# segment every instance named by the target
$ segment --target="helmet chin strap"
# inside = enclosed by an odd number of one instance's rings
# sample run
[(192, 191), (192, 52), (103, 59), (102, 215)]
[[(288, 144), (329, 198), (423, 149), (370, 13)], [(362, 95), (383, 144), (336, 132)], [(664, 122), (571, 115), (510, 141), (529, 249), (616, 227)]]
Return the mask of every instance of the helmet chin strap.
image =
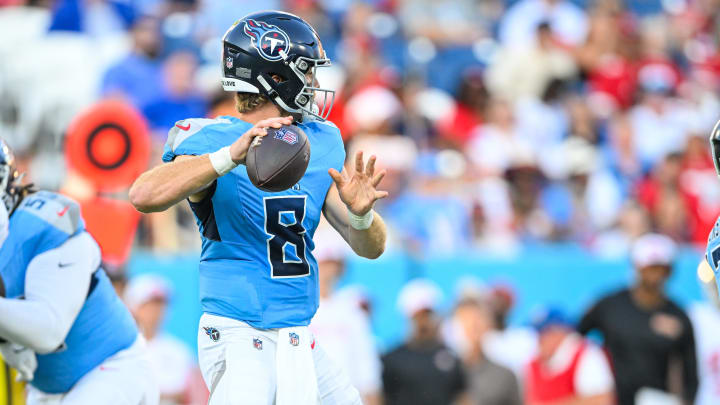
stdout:
[(263, 87), (272, 102), (282, 110), (286, 111), (292, 115), (295, 121), (302, 122), (305, 117), (305, 115), (302, 110), (290, 108), (282, 99), (279, 94), (262, 75), (258, 75), (257, 79)]
[[(296, 95), (294, 102), (299, 108), (291, 108), (282, 98), (276, 88), (276, 86), (263, 75), (258, 75), (256, 79), (264, 89), (265, 93), (276, 106), (292, 115), (295, 121), (302, 122), (314, 119), (326, 120), (332, 107), (332, 104), (327, 110), (325, 104), (321, 112), (319, 107), (314, 101), (314, 96), (307, 94), (306, 90), (325, 92), (325, 98), (327, 102), (327, 94), (332, 92), (332, 101), (334, 101), (334, 91), (323, 89), (317, 89), (305, 83), (300, 93)], [(299, 80), (304, 80), (303, 70), (298, 68), (295, 61), (291, 60), (288, 54), (284, 50), (280, 50), (280, 54), (284, 62), (297, 76)], [(309, 62), (301, 58), (299, 64), (304, 69), (310, 69)]]

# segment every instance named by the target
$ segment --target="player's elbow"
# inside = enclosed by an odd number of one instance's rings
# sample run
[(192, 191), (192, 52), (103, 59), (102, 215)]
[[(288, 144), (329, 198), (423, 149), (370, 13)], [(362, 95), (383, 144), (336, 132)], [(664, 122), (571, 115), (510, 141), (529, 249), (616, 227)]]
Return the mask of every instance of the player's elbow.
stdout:
[(62, 341), (57, 341), (53, 339), (41, 339), (27, 346), (36, 353), (42, 355), (51, 353), (57, 350), (62, 345)]
[(365, 258), (373, 260), (378, 258), (384, 253), (385, 249), (385, 245), (384, 243), (380, 243), (372, 249), (368, 249), (367, 251), (361, 253), (360, 256), (364, 257)]
[(152, 188), (144, 182), (136, 181), (129, 190), (129, 198), (130, 202), (139, 212), (146, 213), (161, 211), (153, 202), (153, 195)]
[(384, 253), (385, 249), (385, 245), (383, 244), (381, 244), (368, 258), (373, 260), (379, 258)]
[(23, 345), (32, 350), (38, 354), (48, 354), (57, 351), (63, 343), (66, 335), (59, 330), (51, 330), (55, 328), (48, 328), (43, 334), (37, 334), (27, 341)]

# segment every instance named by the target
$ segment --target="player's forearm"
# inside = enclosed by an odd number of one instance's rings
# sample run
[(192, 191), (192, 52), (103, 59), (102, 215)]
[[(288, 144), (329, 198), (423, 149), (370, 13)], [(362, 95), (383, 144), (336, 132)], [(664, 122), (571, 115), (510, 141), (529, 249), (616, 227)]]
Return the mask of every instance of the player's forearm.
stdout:
[(63, 343), (86, 299), (90, 285), (92, 274), (98, 269), (101, 260), (99, 247), (88, 233), (82, 233), (67, 240), (63, 245), (34, 257), (28, 265), (25, 277), (25, 299), (14, 299), (0, 298), (0, 338), (22, 345), (42, 354), (54, 351)]
[(189, 157), (156, 167), (142, 174), (131, 187), (129, 194), (130, 201), (138, 211), (146, 213), (162, 211), (196, 193), (219, 177), (207, 155)]
[(354, 252), (360, 256), (371, 259), (375, 259), (382, 255), (385, 249), (385, 245), (387, 236), (387, 232), (385, 224), (382, 218), (378, 213), (374, 212), (374, 218), (370, 228), (363, 230), (357, 230), (348, 224), (348, 241)]
[(21, 345), (41, 354), (54, 351), (61, 345), (65, 337), (55, 332), (62, 329), (56, 326), (57, 317), (50, 306), (42, 302), (0, 298), (0, 311), (3, 315), (0, 319), (0, 338)]

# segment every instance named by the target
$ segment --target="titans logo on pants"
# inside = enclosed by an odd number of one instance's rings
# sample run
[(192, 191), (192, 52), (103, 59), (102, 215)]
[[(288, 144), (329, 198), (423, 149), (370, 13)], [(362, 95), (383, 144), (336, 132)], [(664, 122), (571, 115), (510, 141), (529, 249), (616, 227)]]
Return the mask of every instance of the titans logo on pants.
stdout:
[(216, 328), (210, 327), (203, 327), (203, 328), (212, 341), (216, 342), (218, 341), (220, 337), (220, 333), (219, 332)]

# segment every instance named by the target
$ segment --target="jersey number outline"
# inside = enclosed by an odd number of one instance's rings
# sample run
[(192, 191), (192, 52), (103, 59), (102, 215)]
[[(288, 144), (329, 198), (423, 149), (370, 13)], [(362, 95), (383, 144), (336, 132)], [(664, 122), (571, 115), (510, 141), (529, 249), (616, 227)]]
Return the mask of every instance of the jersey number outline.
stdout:
[(716, 274), (718, 271), (718, 267), (720, 264), (720, 245), (717, 246), (712, 249), (711, 254), (710, 260), (713, 262), (709, 263), (713, 266), (713, 270)]
[[(310, 267), (306, 257), (306, 246), (305, 235), (307, 230), (302, 225), (306, 212), (306, 196), (278, 196), (276, 197), (264, 197), (263, 202), (265, 214), (265, 232), (270, 238), (266, 240), (268, 262), (271, 269), (271, 278), (292, 278), (310, 276)], [(286, 257), (286, 247), (294, 248), (296, 259)]]

